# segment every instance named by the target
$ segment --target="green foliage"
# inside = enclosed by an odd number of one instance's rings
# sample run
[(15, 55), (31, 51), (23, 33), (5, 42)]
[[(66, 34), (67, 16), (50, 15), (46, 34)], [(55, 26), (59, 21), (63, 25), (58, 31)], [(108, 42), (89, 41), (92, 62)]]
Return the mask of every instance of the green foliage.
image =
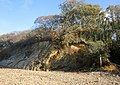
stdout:
[(120, 41), (113, 41), (111, 45), (109, 45), (111, 58), (109, 59), (115, 63), (119, 64), (120, 66)]
[[(88, 42), (87, 43), (87, 47), (80, 50), (80, 53), (84, 56), (90, 58), (92, 63), (93, 67), (99, 67), (100, 66), (99, 62), (100, 64), (99, 59), (100, 57), (108, 59), (107, 58), (111, 56), (109, 56), (109, 52), (108, 48), (106, 48), (105, 44), (101, 41), (92, 42), (90, 41)], [(105, 62), (103, 61), (102, 61), (103, 63)]]

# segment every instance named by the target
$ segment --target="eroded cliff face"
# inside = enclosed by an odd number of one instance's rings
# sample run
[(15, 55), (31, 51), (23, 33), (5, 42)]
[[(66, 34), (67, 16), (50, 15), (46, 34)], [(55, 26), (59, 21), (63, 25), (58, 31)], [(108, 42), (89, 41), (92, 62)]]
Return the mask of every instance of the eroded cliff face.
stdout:
[[(50, 70), (67, 71), (79, 71), (87, 68), (88, 69), (92, 67), (93, 68), (97, 68), (95, 64), (100, 65), (96, 63), (98, 62), (99, 63), (100, 56), (105, 63), (107, 61), (107, 57), (105, 58), (106, 54), (107, 55), (106, 52), (99, 52), (99, 51), (104, 45), (103, 43), (99, 41), (95, 42), (89, 42), (82, 44), (83, 43), (75, 44), (58, 49), (54, 48), (54, 46), (52, 42), (50, 41), (43, 41), (41, 42), (36, 42), (30, 45), (23, 46), (21, 47), (15, 48), (12, 50), (8, 50), (9, 56), (10, 57), (5, 58), (0, 61), (0, 65), (1, 67), (12, 68), (28, 69), (31, 70), (38, 70), (36, 71), (43, 70), (43, 71)], [(1, 58), (4, 55), (0, 55)], [(4, 56), (6, 57), (5, 54)]]
[(77, 70), (82, 67), (89, 66), (90, 64), (90, 59), (86, 58), (88, 57), (84, 57), (79, 53), (81, 52), (79, 52), (81, 48), (85, 48), (85, 47), (84, 43), (82, 46), (82, 44), (78, 46), (79, 45), (75, 46), (77, 45), (71, 45), (71, 46), (60, 49), (55, 49), (53, 48), (53, 44), (51, 42), (47, 41), (42, 41), (44, 42), (38, 42), (31, 45), (29, 45), (25, 47), (19, 47), (15, 49), (10, 52), (11, 53), (9, 57), (0, 61), (0, 65), (1, 67), (14, 68), (26, 69), (35, 70), (65, 70), (63, 71)]
[(44, 42), (36, 43), (30, 46), (28, 46), (21, 48), (17, 48), (13, 50), (10, 57), (1, 61), (0, 62), (0, 66), (3, 67), (17, 68), (32, 69), (34, 68), (33, 64), (34, 66), (34, 61), (39, 60), (37, 59), (41, 59), (47, 55), (47, 53), (49, 53), (51, 45), (50, 42), (46, 41)]

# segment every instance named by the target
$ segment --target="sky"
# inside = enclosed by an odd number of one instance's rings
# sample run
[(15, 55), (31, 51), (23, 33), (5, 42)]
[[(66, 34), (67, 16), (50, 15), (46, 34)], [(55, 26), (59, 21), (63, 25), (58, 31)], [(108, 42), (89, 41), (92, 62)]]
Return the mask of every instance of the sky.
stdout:
[[(16, 31), (21, 31), (29, 29), (31, 29), (36, 18), (40, 16), (45, 16), (49, 15), (58, 14), (60, 13), (60, 11), (59, 7), (60, 3), (64, 2), (66, 0), (0, 0), (0, 35), (7, 33), (8, 33)], [(110, 5), (115, 4), (120, 4), (120, 0), (84, 0), (87, 2), (85, 3), (98, 4), (103, 8), (104, 8), (104, 9)]]

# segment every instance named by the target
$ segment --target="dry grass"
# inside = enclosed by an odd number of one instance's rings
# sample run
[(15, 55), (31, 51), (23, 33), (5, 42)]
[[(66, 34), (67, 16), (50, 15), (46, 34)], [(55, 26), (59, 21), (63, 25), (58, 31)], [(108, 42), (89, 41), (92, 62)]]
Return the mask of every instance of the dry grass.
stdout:
[(118, 71), (118, 67), (114, 65), (107, 65), (101, 68), (103, 69), (103, 70), (111, 72), (116, 71)]

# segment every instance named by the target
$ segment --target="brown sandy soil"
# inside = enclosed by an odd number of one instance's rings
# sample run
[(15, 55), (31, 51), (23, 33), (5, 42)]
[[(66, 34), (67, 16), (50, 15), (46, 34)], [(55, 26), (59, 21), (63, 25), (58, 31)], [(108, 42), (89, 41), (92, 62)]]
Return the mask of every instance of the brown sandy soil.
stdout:
[(53, 72), (37, 71), (33, 71), (18, 69), (11, 69), (1, 68), (0, 71), (0, 85), (120, 85), (120, 76), (117, 76), (101, 72), (90, 72), (84, 73), (78, 72), (80, 73), (76, 72)]

